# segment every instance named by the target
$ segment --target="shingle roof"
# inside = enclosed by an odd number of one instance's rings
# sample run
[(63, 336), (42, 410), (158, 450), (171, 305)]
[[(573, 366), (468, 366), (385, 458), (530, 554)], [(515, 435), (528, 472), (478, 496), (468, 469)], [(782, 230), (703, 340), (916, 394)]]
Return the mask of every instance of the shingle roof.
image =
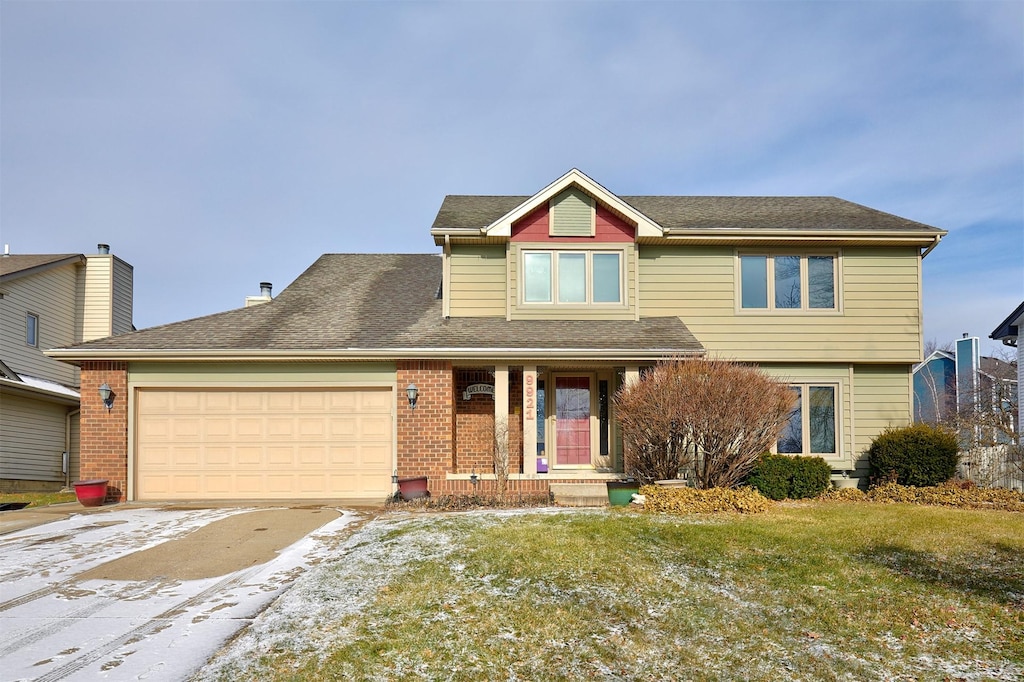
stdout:
[[(811, 230), (833, 231), (838, 230), (900, 231), (942, 233), (937, 228), (833, 197), (679, 196), (620, 196), (621, 199), (666, 229), (673, 230), (736, 229)], [(484, 196), (450, 195), (445, 197), (433, 224), (434, 229), (457, 228), (483, 228), (531, 198), (526, 196)]]
[(395, 349), (398, 358), (402, 349), (437, 349), (440, 357), (443, 349), (484, 349), (509, 350), (548, 349), (600, 351), (659, 351), (683, 353), (703, 353), (703, 348), (677, 317), (649, 318), (638, 321), (604, 320), (593, 321), (529, 320), (507, 321), (503, 318), (443, 318), (441, 301), (438, 295), (442, 274), (442, 259), (433, 254), (329, 254), (322, 256), (272, 302), (76, 345), (75, 350), (247, 350), (316, 351), (320, 350)]
[(49, 265), (57, 264), (63, 261), (69, 261), (82, 258), (82, 254), (9, 254), (0, 256), (0, 277), (6, 278), (12, 275), (25, 273), (27, 271)]

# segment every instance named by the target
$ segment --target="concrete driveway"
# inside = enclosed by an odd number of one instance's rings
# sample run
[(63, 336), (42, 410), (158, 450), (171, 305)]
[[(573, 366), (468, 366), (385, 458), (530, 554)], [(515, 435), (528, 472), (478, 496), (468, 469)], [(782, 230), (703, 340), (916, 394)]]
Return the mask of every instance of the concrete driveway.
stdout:
[(307, 567), (321, 560), (349, 534), (349, 525), (358, 518), (354, 513), (321, 506), (290, 508), (231, 508), (137, 507), (124, 505), (96, 510), (50, 510), (28, 527), (8, 532), (21, 514), (25, 525), (29, 512), (4, 512), (0, 525), (0, 603), (0, 677), (4, 680), (184, 680), (271, 602)]

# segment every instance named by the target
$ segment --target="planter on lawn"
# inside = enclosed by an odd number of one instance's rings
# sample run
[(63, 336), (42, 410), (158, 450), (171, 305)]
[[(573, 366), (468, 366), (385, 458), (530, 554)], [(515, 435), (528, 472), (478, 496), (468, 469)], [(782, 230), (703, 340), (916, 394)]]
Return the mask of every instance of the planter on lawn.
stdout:
[(399, 494), (401, 499), (406, 501), (430, 496), (427, 485), (428, 477), (424, 476), (418, 477), (398, 478)]
[(73, 483), (77, 499), (83, 506), (90, 507), (95, 507), (100, 506), (104, 503), (106, 496), (108, 479), (92, 479), (94, 480), (78, 481)]
[(833, 479), (832, 482), (835, 488), (839, 489), (850, 488), (857, 488), (860, 480), (857, 478), (842, 477)]
[(633, 494), (637, 494), (639, 490), (639, 483), (631, 480), (625, 481), (607, 481), (606, 483), (609, 501), (610, 506), (627, 506), (631, 503)]

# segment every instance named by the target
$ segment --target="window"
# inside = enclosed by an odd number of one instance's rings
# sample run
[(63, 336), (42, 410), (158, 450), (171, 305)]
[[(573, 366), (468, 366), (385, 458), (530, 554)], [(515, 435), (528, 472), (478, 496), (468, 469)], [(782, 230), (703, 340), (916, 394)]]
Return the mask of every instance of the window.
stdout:
[(836, 310), (837, 256), (833, 255), (743, 254), (739, 256), (740, 268), (740, 307), (745, 310)]
[(838, 387), (834, 385), (802, 384), (789, 387), (798, 394), (798, 400), (777, 443), (777, 452), (785, 454), (833, 455), (837, 453), (836, 422)]
[(38, 347), (39, 343), (38, 333), (39, 331), (39, 319), (37, 315), (28, 312), (26, 320), (26, 342), (29, 346)]
[(559, 304), (578, 305), (623, 303), (623, 267), (624, 257), (621, 251), (566, 250), (562, 251), (524, 251), (522, 261), (522, 301), (526, 304)]

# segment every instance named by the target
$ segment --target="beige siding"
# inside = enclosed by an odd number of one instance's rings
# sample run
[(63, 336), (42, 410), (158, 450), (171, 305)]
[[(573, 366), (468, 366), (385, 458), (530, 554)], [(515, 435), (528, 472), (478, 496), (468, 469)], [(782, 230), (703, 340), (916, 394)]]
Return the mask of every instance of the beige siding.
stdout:
[(63, 481), (62, 454), (65, 448), (65, 427), (68, 408), (60, 405), (18, 396), (5, 395), (0, 400), (0, 478), (43, 481)]
[(550, 235), (555, 236), (584, 236), (588, 237), (594, 234), (594, 227), (595, 213), (593, 199), (583, 192), (574, 188), (565, 191), (551, 200), (550, 215)]
[[(0, 301), (0, 345), (3, 361), (16, 372), (72, 386), (78, 385), (78, 369), (70, 365), (47, 357), (42, 352), (47, 349), (71, 345), (76, 341), (75, 318), (76, 264), (69, 264), (5, 282), (0, 288), (5, 295)], [(39, 339), (38, 348), (26, 344), (26, 313), (36, 314), (39, 319), (38, 335)]]
[(69, 480), (72, 482), (81, 480), (80, 469), (80, 414), (76, 412), (69, 418), (70, 426), (69, 440), (70, 446), (70, 476)]
[(854, 453), (859, 457), (865, 457), (858, 464), (858, 468), (867, 469), (865, 453), (873, 438), (884, 429), (891, 426), (898, 427), (909, 425), (912, 419), (911, 395), (911, 365), (855, 365), (854, 370), (854, 384), (856, 429), (854, 445)]
[(113, 260), (112, 319), (112, 334), (120, 334), (132, 331), (133, 323), (133, 267), (114, 256)]
[(451, 317), (506, 317), (505, 295), (506, 291), (506, 254), (504, 245), (453, 245), (450, 260), (449, 294), (451, 305)]
[(820, 455), (835, 469), (850, 469), (855, 458), (853, 426), (854, 422), (853, 412), (854, 408), (850, 383), (850, 365), (837, 365), (811, 364), (803, 365), (783, 365), (768, 364), (760, 366), (766, 373), (786, 383), (799, 384), (808, 383), (837, 384), (839, 388), (839, 400), (836, 429), (837, 433), (837, 451), (834, 456)]
[[(618, 319), (634, 319), (636, 315), (635, 307), (636, 297), (636, 268), (635, 245), (631, 243), (619, 244), (594, 244), (590, 249), (596, 252), (603, 247), (623, 247), (625, 274), (625, 301), (627, 305), (621, 306), (573, 306), (557, 305), (535, 306), (519, 306), (518, 278), (519, 254), (521, 250), (540, 249), (557, 250), (565, 248), (565, 244), (551, 243), (538, 244), (532, 243), (512, 243), (508, 253), (509, 273), (508, 300), (512, 319), (554, 319), (577, 320)], [(644, 307), (644, 315), (648, 314)]]
[(679, 316), (711, 354), (747, 361), (837, 361), (914, 362), (920, 360), (921, 332), (919, 258), (914, 248), (843, 248), (839, 264), (838, 312), (754, 312), (737, 310), (736, 251), (728, 247), (642, 247), (640, 254), (640, 288), (642, 316)]
[(113, 307), (112, 302), (113, 272), (113, 255), (88, 255), (80, 290), (79, 297), (82, 313), (82, 340), (87, 341), (111, 336)]

